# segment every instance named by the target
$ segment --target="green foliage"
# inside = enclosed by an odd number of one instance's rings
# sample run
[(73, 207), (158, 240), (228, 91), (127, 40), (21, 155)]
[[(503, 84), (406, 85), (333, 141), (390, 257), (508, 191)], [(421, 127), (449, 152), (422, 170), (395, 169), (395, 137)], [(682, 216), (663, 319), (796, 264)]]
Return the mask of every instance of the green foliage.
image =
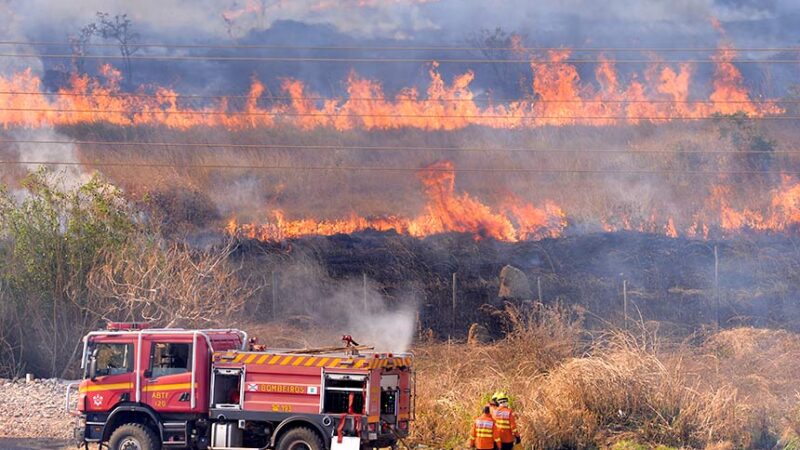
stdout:
[(787, 439), (785, 443), (783, 443), (782, 448), (784, 450), (800, 450), (800, 437), (796, 436), (791, 436), (791, 437)]
[[(102, 311), (95, 311), (87, 283), (88, 275), (102, 254), (124, 247), (138, 228), (126, 203), (116, 188), (96, 177), (76, 188), (67, 188), (63, 180), (44, 170), (29, 175), (23, 182), (24, 193), (15, 196), (7, 189), (0, 190), (0, 282), (3, 288), (0, 292), (0, 306), (4, 313), (0, 321), (0, 371), (10, 372), (8, 359), (14, 359), (15, 371), (27, 364), (28, 370), (55, 375), (62, 374), (74, 358), (79, 337), (88, 328), (94, 327)], [(25, 356), (25, 360), (10, 358), (9, 352)], [(37, 346), (35, 352), (22, 352), (25, 346)]]
[(83, 291), (80, 281), (88, 272), (100, 250), (122, 247), (136, 227), (119, 190), (95, 177), (76, 189), (69, 190), (60, 185), (60, 181), (50, 176), (47, 172), (40, 171), (27, 176), (22, 185), (27, 191), (27, 197), (20, 201), (15, 200), (5, 189), (0, 196), (0, 230), (7, 244), (6, 253), (0, 263), (0, 276), (11, 289), (29, 295), (33, 294), (49, 302), (63, 296), (66, 286), (75, 294)]
[(628, 440), (624, 440), (618, 442), (611, 447), (611, 450), (677, 450), (677, 448), (660, 445), (653, 447), (649, 445), (640, 444), (633, 441)]
[(757, 123), (743, 113), (719, 116), (718, 129), (720, 138), (729, 140), (735, 149), (743, 154), (742, 162), (744, 170), (759, 171), (768, 171), (773, 163), (777, 142), (767, 136)]

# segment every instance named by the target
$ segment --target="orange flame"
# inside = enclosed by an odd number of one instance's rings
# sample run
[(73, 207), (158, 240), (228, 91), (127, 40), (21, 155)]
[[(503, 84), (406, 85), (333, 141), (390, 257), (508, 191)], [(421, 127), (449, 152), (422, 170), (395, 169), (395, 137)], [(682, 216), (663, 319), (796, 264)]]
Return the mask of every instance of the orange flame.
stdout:
[(264, 224), (240, 224), (233, 218), (227, 223), (226, 231), (230, 234), (267, 241), (271, 241), (313, 235), (349, 234), (370, 229), (380, 231), (393, 231), (416, 237), (423, 237), (446, 232), (471, 233), (476, 239), (489, 238), (511, 242), (520, 240), (559, 236), (567, 224), (565, 213), (555, 204), (547, 201), (543, 209), (511, 199), (504, 208), (508, 213), (498, 212), (466, 193), (459, 194), (455, 192), (455, 172), (451, 162), (440, 162), (421, 170), (419, 174), (427, 200), (423, 213), (415, 218), (407, 218), (392, 216), (372, 218), (361, 217), (353, 214), (346, 218), (330, 221), (310, 219), (287, 220), (283, 211), (275, 210), (271, 221)]
[[(510, 197), (496, 210), (467, 193), (457, 193), (455, 187), (455, 172), (451, 162), (440, 162), (420, 171), (419, 175), (427, 201), (421, 214), (413, 218), (389, 216), (367, 218), (352, 213), (347, 217), (335, 220), (287, 219), (283, 210), (273, 210), (271, 219), (263, 224), (240, 224), (234, 217), (226, 226), (226, 232), (232, 235), (266, 241), (275, 241), (312, 235), (349, 234), (367, 230), (389, 231), (420, 238), (447, 232), (472, 234), (476, 240), (488, 238), (509, 242), (560, 237), (568, 226), (567, 213), (553, 201), (546, 201), (540, 207)], [(708, 239), (713, 232), (714, 236), (730, 236), (749, 231), (785, 232), (800, 229), (800, 183), (785, 175), (780, 186), (772, 190), (762, 208), (734, 208), (730, 200), (735, 197), (731, 187), (724, 185), (713, 186), (702, 210), (695, 215), (691, 223), (682, 227), (673, 217), (653, 213), (643, 216), (628, 212), (616, 213), (602, 222), (602, 229), (607, 232), (632, 231), (665, 235), (674, 238), (681, 236), (692, 238)]]
[[(455, 130), (477, 125), (494, 128), (582, 125), (605, 126), (697, 118), (717, 114), (745, 113), (752, 116), (776, 115), (784, 112), (773, 101), (753, 101), (744, 85), (742, 74), (732, 62), (736, 51), (724, 45), (713, 58), (715, 67), (711, 93), (706, 101), (689, 101), (692, 66), (682, 63), (677, 69), (656, 61), (644, 72), (645, 83), (635, 78), (623, 87), (612, 59), (601, 57), (594, 76), (599, 88), (581, 80), (576, 67), (568, 61), (570, 50), (549, 51), (544, 58), (533, 57), (531, 62), (533, 98), (514, 101), (505, 104), (481, 106), (470, 87), (475, 75), (470, 71), (457, 75), (448, 85), (434, 62), (429, 71), (430, 81), (423, 97), (415, 86), (403, 89), (392, 99), (386, 96), (379, 82), (362, 78), (353, 73), (347, 79), (347, 96), (343, 99), (309, 100), (315, 96), (301, 80), (289, 79), (282, 82), (282, 89), (290, 100), (286, 103), (274, 102), (268, 107), (258, 105), (265, 91), (263, 84), (254, 78), (243, 107), (234, 108), (229, 97), (201, 108), (192, 106), (173, 90), (162, 87), (150, 88), (151, 95), (130, 96), (121, 91), (119, 71), (104, 65), (99, 78), (73, 74), (69, 86), (58, 91), (62, 96), (28, 95), (42, 90), (42, 81), (29, 70), (0, 78), (0, 90), (13, 93), (0, 95), (0, 124), (6, 127), (35, 127), (100, 122), (123, 126), (155, 125), (178, 129), (210, 126), (238, 129), (293, 125), (304, 129), (321, 128), (378, 130), (408, 128), (428, 130)], [(142, 86), (137, 94), (144, 94), (149, 90)]]

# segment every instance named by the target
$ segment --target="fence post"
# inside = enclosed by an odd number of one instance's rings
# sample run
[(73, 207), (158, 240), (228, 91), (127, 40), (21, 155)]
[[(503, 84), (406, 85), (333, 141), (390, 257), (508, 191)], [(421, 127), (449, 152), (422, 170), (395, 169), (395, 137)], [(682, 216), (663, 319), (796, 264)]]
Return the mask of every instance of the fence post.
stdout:
[(719, 284), (719, 269), (718, 248), (715, 244), (713, 248), (714, 252), (714, 284), (715, 306), (715, 311), (716, 325), (718, 329), (720, 326), (720, 307)]
[(623, 279), (623, 301), (624, 317), (624, 321), (625, 329), (628, 330), (628, 310), (627, 287), (627, 280)]
[(456, 304), (457, 298), (456, 300), (457, 280), (457, 275), (454, 271), (452, 274), (452, 294), (451, 317), (451, 328), (454, 332), (456, 325)]
[(277, 279), (275, 270), (273, 270), (271, 274), (272, 302), (271, 311), (273, 318), (277, 316)]
[(367, 285), (367, 280), (366, 273), (362, 271), (362, 277), (363, 299), (363, 305), (365, 312), (368, 306)]
[(537, 284), (538, 298), (538, 302), (541, 303), (543, 302), (542, 298), (542, 294), (541, 277), (537, 277)]

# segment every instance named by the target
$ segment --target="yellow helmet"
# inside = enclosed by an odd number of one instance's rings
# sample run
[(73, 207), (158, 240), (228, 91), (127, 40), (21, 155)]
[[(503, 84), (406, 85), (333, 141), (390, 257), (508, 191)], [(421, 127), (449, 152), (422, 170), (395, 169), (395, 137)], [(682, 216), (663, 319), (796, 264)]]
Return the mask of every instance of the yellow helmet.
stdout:
[(498, 391), (493, 394), (492, 399), (493, 400), (499, 403), (502, 402), (508, 402), (508, 397), (505, 393), (501, 391)]

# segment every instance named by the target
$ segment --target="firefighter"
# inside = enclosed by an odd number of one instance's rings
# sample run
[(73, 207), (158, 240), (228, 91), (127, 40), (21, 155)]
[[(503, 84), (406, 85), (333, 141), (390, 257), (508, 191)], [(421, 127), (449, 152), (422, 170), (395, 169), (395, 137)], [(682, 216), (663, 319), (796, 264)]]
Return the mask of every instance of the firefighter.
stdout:
[(501, 440), (501, 450), (509, 450), (513, 449), (515, 443), (519, 444), (521, 441), (520, 435), (518, 431), (514, 414), (512, 410), (508, 405), (508, 397), (505, 393), (499, 392), (492, 397), (499, 404), (492, 414), (494, 420), (498, 429), (498, 434)]
[(499, 448), (501, 444), (501, 440), (494, 420), (491, 415), (489, 406), (483, 407), (483, 414), (473, 421), (468, 442), (468, 447), (480, 450), (493, 450)]
[(499, 406), (497, 401), (498, 395), (499, 397), (502, 393), (498, 391), (496, 391), (491, 397), (489, 402), (488, 405), (490, 409), (490, 413), (494, 416), (495, 411), (498, 406)]

